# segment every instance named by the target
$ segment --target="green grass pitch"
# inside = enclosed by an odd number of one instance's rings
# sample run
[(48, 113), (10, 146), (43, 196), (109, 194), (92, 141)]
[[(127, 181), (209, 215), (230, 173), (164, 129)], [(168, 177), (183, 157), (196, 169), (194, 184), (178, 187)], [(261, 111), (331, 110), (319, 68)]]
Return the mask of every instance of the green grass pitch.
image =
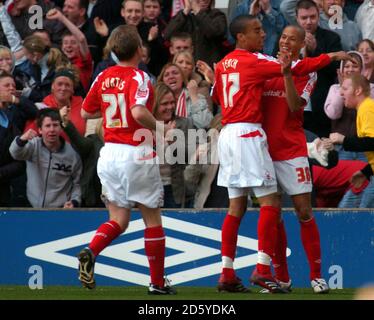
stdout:
[(174, 296), (148, 296), (146, 287), (135, 286), (127, 287), (98, 287), (94, 290), (90, 290), (75, 286), (46, 286), (42, 289), (38, 289), (32, 290), (25, 286), (0, 286), (0, 300), (350, 300), (354, 298), (355, 289), (344, 289), (332, 290), (327, 294), (314, 294), (311, 288), (294, 288), (291, 294), (263, 294), (259, 293), (260, 288), (251, 288), (252, 292), (236, 294), (228, 293), (218, 293), (215, 287), (191, 287), (175, 286), (179, 293)]

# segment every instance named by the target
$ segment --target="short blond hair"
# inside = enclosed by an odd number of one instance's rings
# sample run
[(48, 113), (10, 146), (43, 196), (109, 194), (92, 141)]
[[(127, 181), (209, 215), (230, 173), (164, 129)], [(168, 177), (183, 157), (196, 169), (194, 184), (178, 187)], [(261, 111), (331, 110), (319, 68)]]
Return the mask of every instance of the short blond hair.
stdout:
[(3, 57), (6, 55), (10, 56), (12, 59), (12, 54), (10, 49), (4, 46), (0, 46), (0, 56)]
[(173, 62), (175, 64), (178, 57), (181, 56), (187, 57), (191, 62), (193, 66), (195, 63), (194, 58), (192, 54), (189, 50), (183, 50), (178, 52), (174, 55), (172, 63)]
[(361, 88), (362, 90), (363, 95), (366, 97), (370, 96), (371, 92), (371, 89), (369, 80), (364, 76), (360, 74), (352, 74), (348, 76), (347, 79), (351, 79), (353, 88), (355, 90)]

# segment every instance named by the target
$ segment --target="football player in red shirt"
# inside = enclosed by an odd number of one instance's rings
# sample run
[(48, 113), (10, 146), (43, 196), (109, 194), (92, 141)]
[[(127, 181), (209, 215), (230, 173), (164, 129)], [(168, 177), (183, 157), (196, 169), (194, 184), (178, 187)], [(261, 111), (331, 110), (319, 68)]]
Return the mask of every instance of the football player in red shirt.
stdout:
[(265, 81), (269, 78), (281, 75), (281, 65), (276, 61), (257, 52), (262, 49), (265, 36), (261, 23), (257, 18), (246, 15), (235, 18), (230, 25), (230, 32), (236, 40), (236, 48), (216, 65), (213, 98), (222, 108), (222, 122), (224, 126), (220, 133), (218, 144), (218, 150), (220, 165), (218, 177), (218, 185), (227, 187), (230, 199), (229, 210), (222, 225), (222, 244), (221, 249), (223, 267), (218, 286), (218, 291), (241, 292), (249, 292), (236, 275), (233, 266), (235, 255), (239, 225), (242, 217), (246, 213), (248, 192), (250, 187), (258, 199), (261, 207), (258, 225), (258, 262), (255, 270), (251, 277), (251, 281), (264, 287), (272, 292), (285, 292), (271, 275), (270, 263), (275, 250), (275, 238), (271, 236), (276, 230), (277, 221), (280, 214), (276, 199), (277, 184), (273, 164), (267, 149), (266, 135), (261, 126), (262, 118), (260, 107), (260, 102)]
[(109, 210), (110, 220), (99, 227), (88, 248), (83, 249), (78, 255), (79, 263), (79, 278), (83, 286), (89, 288), (95, 288), (94, 271), (94, 265), (97, 255), (117, 237), (126, 230), (130, 220), (130, 209), (136, 205), (140, 210), (146, 227), (144, 232), (145, 250), (150, 267), (151, 282), (148, 290), (148, 294), (175, 294), (175, 291), (164, 278), (165, 242), (165, 236), (161, 221), (160, 208), (163, 198), (163, 187), (160, 177), (158, 164), (153, 157), (153, 138), (142, 141), (138, 138), (141, 129), (152, 137), (151, 130), (156, 130), (156, 121), (151, 112), (153, 101), (153, 90), (148, 75), (137, 68), (142, 56), (141, 39), (135, 27), (126, 24), (115, 29), (112, 33), (115, 45), (113, 51), (120, 61), (118, 65), (106, 69), (98, 75), (82, 105), (82, 117), (87, 118), (94, 118), (103, 115), (104, 139), (105, 145), (101, 150), (97, 168), (102, 186), (106, 204)]
[[(277, 228), (280, 211), (278, 204), (276, 178), (272, 160), (268, 152), (266, 135), (262, 127), (261, 99), (265, 83), (269, 78), (282, 76), (281, 64), (274, 58), (257, 53), (262, 49), (265, 35), (261, 23), (257, 18), (247, 15), (243, 15), (235, 18), (230, 25), (230, 31), (236, 42), (236, 49), (216, 64), (213, 98), (222, 108), (222, 120), (223, 128), (220, 134), (218, 144), (218, 150), (220, 165), (218, 177), (218, 185), (227, 187), (230, 199), (229, 210), (222, 225), (222, 243), (221, 250), (223, 267), (218, 286), (218, 291), (241, 292), (249, 292), (236, 276), (233, 265), (237, 243), (237, 237), (241, 219), (246, 212), (248, 192), (251, 188), (260, 202), (260, 212), (258, 224), (258, 261), (255, 269), (250, 278), (251, 282), (261, 286), (273, 293), (287, 293), (271, 275), (270, 263), (275, 254), (277, 238)], [(304, 75), (328, 65), (332, 60), (345, 59), (350, 59), (346, 53), (340, 52), (331, 54), (324, 54), (315, 58), (306, 58), (292, 66), (292, 74)], [(284, 64), (290, 63), (288, 54), (281, 53), (280, 60)]]
[[(273, 161), (279, 191), (277, 208), (281, 208), (281, 190), (291, 196), (300, 223), (302, 243), (307, 256), (310, 267), (310, 279), (313, 290), (317, 293), (325, 293), (329, 291), (327, 283), (321, 276), (321, 257), (320, 238), (318, 228), (312, 212), (311, 200), (312, 184), (306, 144), (306, 139), (303, 128), (303, 115), (304, 107), (308, 104), (317, 79), (317, 74), (313, 72), (304, 76), (292, 76), (290, 66), (283, 70), (283, 77), (276, 77), (266, 81), (262, 98), (263, 128), (266, 132), (270, 155)], [(272, 260), (276, 278), (281, 286), (290, 291), (291, 283), (288, 272), (286, 255), (287, 243), (286, 234), (283, 222), (281, 216), (277, 225), (277, 244), (275, 254)], [(279, 41), (280, 52), (291, 52), (292, 64), (298, 63), (301, 49), (305, 46), (305, 31), (297, 26), (288, 26), (283, 31)]]

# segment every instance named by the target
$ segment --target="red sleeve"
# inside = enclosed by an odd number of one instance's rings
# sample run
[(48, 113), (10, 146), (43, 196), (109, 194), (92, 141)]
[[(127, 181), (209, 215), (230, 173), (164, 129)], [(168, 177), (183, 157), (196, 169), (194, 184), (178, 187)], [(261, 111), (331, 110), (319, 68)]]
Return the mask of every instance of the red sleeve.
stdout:
[(308, 74), (319, 70), (325, 67), (331, 63), (331, 61), (330, 57), (326, 54), (321, 54), (320, 56), (311, 58), (312, 57), (308, 57), (298, 61), (292, 68), (292, 74), (298, 76), (304, 76)]
[(82, 104), (82, 108), (87, 112), (93, 114), (101, 110), (101, 104), (100, 87), (101, 81), (99, 81), (99, 77), (100, 78), (102, 73), (100, 73), (96, 78), (91, 87), (87, 95)]
[(253, 54), (257, 57), (257, 60), (255, 64), (255, 71), (257, 75), (264, 78), (264, 80), (274, 77), (282, 76), (281, 67), (281, 66), (277, 60), (273, 57), (258, 53)]

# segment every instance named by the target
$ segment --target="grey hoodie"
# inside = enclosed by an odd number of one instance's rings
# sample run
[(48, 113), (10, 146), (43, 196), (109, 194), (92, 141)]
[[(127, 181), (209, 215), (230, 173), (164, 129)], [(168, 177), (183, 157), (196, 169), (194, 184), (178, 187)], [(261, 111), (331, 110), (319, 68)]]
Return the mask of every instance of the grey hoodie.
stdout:
[(27, 196), (29, 201), (34, 208), (40, 208), (47, 207), (54, 208), (63, 207), (66, 201), (75, 200), (80, 204), (81, 202), (81, 194), (80, 181), (82, 170), (82, 164), (79, 155), (74, 151), (72, 147), (63, 140), (61, 148), (56, 152), (50, 152), (43, 143), (41, 137), (37, 137), (27, 142), (25, 142), (16, 137), (13, 141), (9, 149), (10, 153), (15, 160), (26, 160), (27, 176)]

